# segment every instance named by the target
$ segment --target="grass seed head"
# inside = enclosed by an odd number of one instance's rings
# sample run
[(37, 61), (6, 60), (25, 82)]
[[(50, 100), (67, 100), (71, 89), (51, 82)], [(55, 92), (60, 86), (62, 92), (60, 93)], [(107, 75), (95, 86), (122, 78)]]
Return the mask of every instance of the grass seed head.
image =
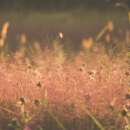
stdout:
[(27, 43), (27, 38), (26, 33), (25, 35), (24, 33), (20, 35), (20, 43), (23, 45)]
[(112, 32), (114, 29), (114, 25), (112, 21), (111, 20), (107, 22), (107, 28), (109, 32)]
[(4, 40), (7, 36), (8, 31), (10, 23), (9, 22), (5, 22), (2, 28), (1, 35), (3, 39), (4, 37)]
[(83, 48), (88, 49), (89, 49), (93, 46), (94, 42), (92, 37), (88, 37), (90, 38), (86, 38), (82, 40), (82, 44)]
[(64, 37), (64, 36), (63, 32), (59, 32), (58, 34), (59, 38), (63, 39)]

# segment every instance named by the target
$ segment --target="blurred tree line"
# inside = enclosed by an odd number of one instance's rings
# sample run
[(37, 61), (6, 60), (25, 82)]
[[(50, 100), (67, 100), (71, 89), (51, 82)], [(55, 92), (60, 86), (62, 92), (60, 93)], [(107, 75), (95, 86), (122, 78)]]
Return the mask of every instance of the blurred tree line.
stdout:
[(111, 6), (117, 2), (122, 2), (128, 5), (130, 5), (130, 0), (0, 0), (0, 9), (11, 9), (9, 8), (16, 9), (20, 8), (23, 9), (63, 9), (82, 7), (96, 7), (105, 8)]

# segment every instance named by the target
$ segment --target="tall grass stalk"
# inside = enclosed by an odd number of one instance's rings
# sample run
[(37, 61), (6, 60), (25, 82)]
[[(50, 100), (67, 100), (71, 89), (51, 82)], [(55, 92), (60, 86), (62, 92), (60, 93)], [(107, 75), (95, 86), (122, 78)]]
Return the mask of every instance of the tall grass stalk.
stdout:
[(47, 111), (51, 117), (55, 120), (57, 124), (62, 130), (66, 130), (66, 129), (63, 124), (64, 123), (60, 123), (62, 122), (54, 115), (52, 111), (48, 110)]
[(92, 120), (100, 130), (105, 130), (104, 126), (97, 120), (95, 116), (93, 116), (93, 115), (88, 109), (82, 108), (83, 110)]

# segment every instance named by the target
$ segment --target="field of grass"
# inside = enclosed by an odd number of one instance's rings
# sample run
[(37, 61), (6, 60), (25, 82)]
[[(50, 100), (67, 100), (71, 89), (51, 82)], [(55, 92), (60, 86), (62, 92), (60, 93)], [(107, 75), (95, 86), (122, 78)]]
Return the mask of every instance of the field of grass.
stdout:
[(116, 12), (85, 11), (81, 13), (81, 11), (71, 11), (58, 13), (44, 12), (29, 12), (25, 14), (21, 13), (11, 12), (8, 14), (5, 12), (1, 12), (0, 17), (1, 28), (0, 35), (0, 130), (130, 130), (130, 125), (129, 117), (130, 111), (130, 94), (129, 90), (130, 72), (129, 68), (130, 62), (130, 34), (127, 14), (123, 12), (114, 11)]

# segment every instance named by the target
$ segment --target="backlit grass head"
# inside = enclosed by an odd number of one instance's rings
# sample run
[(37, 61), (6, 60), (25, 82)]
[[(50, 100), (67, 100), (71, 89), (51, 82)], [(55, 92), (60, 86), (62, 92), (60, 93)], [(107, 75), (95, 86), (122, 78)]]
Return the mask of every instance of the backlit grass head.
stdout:
[(20, 44), (25, 45), (27, 42), (27, 37), (25, 33), (22, 33), (20, 36)]
[(92, 37), (88, 37), (90, 38), (85, 38), (81, 41), (83, 42), (81, 43), (83, 48), (85, 49), (89, 49), (93, 46), (94, 42)]
[(5, 39), (6, 41), (8, 31), (10, 24), (9, 22), (5, 22), (2, 27), (2, 29), (0, 35), (0, 47), (3, 47), (5, 43)]
[(64, 36), (63, 32), (59, 32), (58, 34), (59, 38), (63, 39), (64, 37)]
[(107, 28), (109, 32), (112, 32), (114, 30), (114, 26), (113, 21), (109, 20), (107, 23)]

